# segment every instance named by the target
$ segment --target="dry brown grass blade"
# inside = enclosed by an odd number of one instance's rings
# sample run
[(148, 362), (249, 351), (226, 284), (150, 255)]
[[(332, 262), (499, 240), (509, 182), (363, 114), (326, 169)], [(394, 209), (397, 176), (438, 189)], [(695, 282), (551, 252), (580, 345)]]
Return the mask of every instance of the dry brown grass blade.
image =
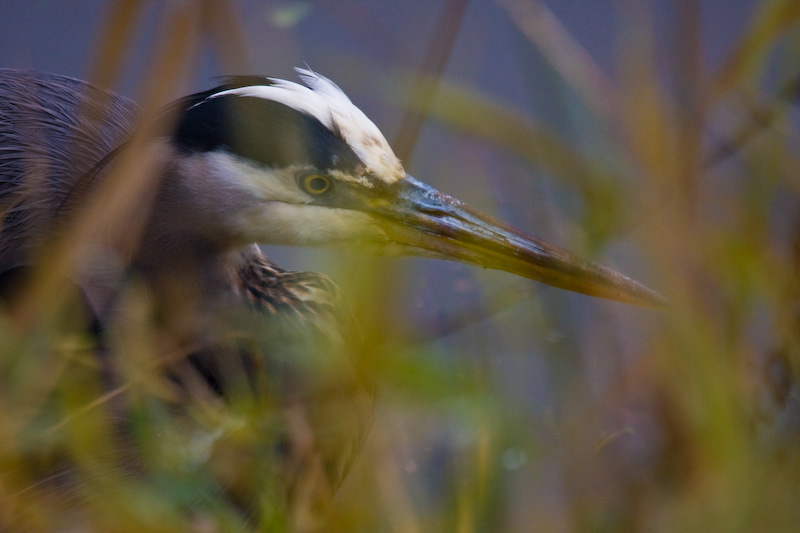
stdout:
[(415, 104), (408, 107), (402, 121), (396, 140), (393, 144), (395, 152), (402, 161), (409, 161), (432, 100), (437, 90), (437, 82), (440, 78), (451, 52), (465, 13), (468, 0), (447, 0), (443, 8), (433, 36), (427, 50), (426, 56), (418, 74), (416, 83), (408, 98)]
[(788, 112), (792, 103), (796, 102), (800, 96), (800, 73), (783, 85), (773, 98), (763, 105), (750, 103), (748, 99), (742, 98), (741, 107), (745, 110), (746, 119), (733, 132), (724, 136), (707, 155), (703, 163), (703, 167), (709, 170), (737, 154), (761, 133), (774, 126), (776, 122)]
[(101, 87), (113, 87), (115, 81), (124, 65), (124, 55), (131, 47), (145, 3), (138, 0), (117, 0), (110, 9), (110, 14), (98, 38), (98, 51), (91, 61), (89, 80)]
[(742, 85), (752, 84), (760, 78), (759, 72), (767, 63), (766, 59), (778, 40), (784, 36), (786, 32), (800, 21), (800, 3), (795, 0), (775, 0), (767, 2), (761, 2), (758, 14), (753, 16), (751, 24), (746, 34), (726, 60), (712, 82), (709, 93), (710, 100), (714, 101), (724, 96), (734, 89), (743, 89)]
[(98, 237), (98, 231), (107, 232), (113, 228), (117, 238), (125, 238), (127, 247), (134, 245), (137, 228), (131, 228), (131, 221), (141, 220), (141, 209), (154, 186), (153, 157), (142, 157), (147, 153), (146, 146), (158, 131), (156, 119), (169, 99), (184, 82), (195, 52), (199, 31), (199, 22), (195, 7), (189, 3), (170, 10), (162, 26), (162, 34), (156, 45), (158, 51), (150, 79), (144, 85), (141, 126), (115, 162), (108, 177), (91, 200), (88, 208), (80, 213), (56, 243), (42, 252), (47, 254), (34, 274), (29, 294), (20, 300), (21, 304), (15, 311), (14, 319), (23, 335), (33, 327), (39, 319), (56, 316), (67, 295), (63, 280), (92, 255), (91, 245)]
[(783, 0), (763, 3), (743, 37), (726, 59), (712, 81), (709, 90), (709, 106), (726, 97), (733, 95), (735, 99), (734, 104), (741, 108), (746, 118), (732, 133), (726, 135), (705, 157), (702, 165), (704, 169), (711, 169), (721, 162), (738, 153), (760, 133), (769, 128), (787, 111), (787, 104), (797, 100), (800, 83), (800, 74), (796, 75), (782, 85), (775, 95), (764, 104), (757, 103), (757, 98), (751, 95), (754, 91), (770, 55), (780, 43), (784, 36), (800, 23), (800, 3)]
[(679, 44), (676, 51), (676, 71), (674, 75), (676, 82), (675, 99), (677, 103), (674, 110), (677, 151), (681, 154), (678, 165), (677, 184), (687, 198), (695, 198), (700, 176), (703, 142), (703, 133), (706, 128), (705, 80), (701, 50), (701, 19), (700, 6), (692, 0), (676, 0), (677, 15), (673, 25), (674, 40)]
[(230, 0), (202, 0), (203, 33), (212, 39), (213, 48), (217, 55), (224, 71), (240, 74), (250, 74), (252, 70), (252, 61), (248, 47), (244, 38), (246, 31), (235, 4)]
[[(719, 164), (740, 153), (753, 140), (760, 134), (773, 127), (778, 120), (785, 115), (792, 100), (797, 100), (794, 94), (790, 99), (784, 100), (776, 99), (764, 106), (749, 106), (748, 119), (732, 133), (715, 143), (715, 147), (708, 152), (703, 162), (703, 168), (709, 171)], [(799, 79), (791, 82), (785, 87), (795, 93)]]
[(512, 23), (534, 44), (562, 77), (576, 92), (588, 107), (610, 124), (616, 123), (617, 104), (615, 98), (615, 85), (595, 62), (587, 51), (572, 37), (564, 26), (546, 5), (538, 0), (531, 1), (523, 0), (497, 0), (501, 7), (506, 10)]

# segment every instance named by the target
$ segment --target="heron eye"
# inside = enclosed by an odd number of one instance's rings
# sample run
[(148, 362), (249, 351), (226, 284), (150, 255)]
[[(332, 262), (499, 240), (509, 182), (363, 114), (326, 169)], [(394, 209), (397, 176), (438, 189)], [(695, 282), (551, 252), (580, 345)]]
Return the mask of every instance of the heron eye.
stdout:
[(312, 195), (320, 195), (329, 191), (333, 185), (330, 177), (321, 174), (311, 173), (303, 174), (298, 177), (298, 182), (301, 188), (306, 192)]

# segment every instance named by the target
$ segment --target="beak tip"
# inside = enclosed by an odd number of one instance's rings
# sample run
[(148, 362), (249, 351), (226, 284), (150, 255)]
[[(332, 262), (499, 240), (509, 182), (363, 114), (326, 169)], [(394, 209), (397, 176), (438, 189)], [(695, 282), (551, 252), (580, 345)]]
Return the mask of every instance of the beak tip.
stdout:
[(632, 299), (625, 300), (625, 302), (642, 307), (654, 309), (666, 309), (669, 305), (668, 300), (661, 294), (648, 288), (643, 285), (639, 285), (638, 289)]
[(604, 267), (600, 267), (605, 274), (605, 282), (599, 286), (609, 289), (610, 293), (601, 291), (597, 296), (618, 301), (624, 303), (641, 307), (656, 309), (662, 309), (668, 307), (668, 301), (664, 296), (642, 284), (615, 271)]

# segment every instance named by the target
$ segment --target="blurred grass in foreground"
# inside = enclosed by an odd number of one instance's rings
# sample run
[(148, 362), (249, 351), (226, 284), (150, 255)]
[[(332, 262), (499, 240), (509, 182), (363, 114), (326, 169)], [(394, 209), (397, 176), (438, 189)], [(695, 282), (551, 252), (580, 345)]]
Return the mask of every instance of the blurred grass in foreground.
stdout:
[[(582, 107), (581, 116), (604, 148), (573, 146), (523, 112), (444, 80), (430, 106), (408, 101), (408, 72), (373, 82), (386, 103), (426, 111), (429, 120), (493, 146), (547, 174), (556, 188), (568, 190), (582, 205), (572, 246), (598, 256), (621, 235), (632, 241), (652, 273), (651, 283), (670, 298), (671, 307), (654, 313), (581, 299), (571, 306), (532, 289), (499, 291), (491, 277), (470, 274), (463, 285), (471, 306), (424, 327), (401, 313), (405, 278), (377, 276), (367, 260), (359, 269), (346, 260), (338, 277), (363, 326), (370, 366), (381, 392), (371, 436), (331, 507), (329, 531), (794, 531), (800, 521), (800, 400), (796, 383), (800, 370), (800, 251), (797, 100), (800, 4), (791, 0), (756, 2), (748, 29), (716, 73), (703, 63), (699, 3), (676, 1), (671, 69), (658, 64), (652, 20), (643, 2), (618, 2), (618, 73), (605, 76), (541, 2), (500, 1), (534, 52), (546, 58)], [(122, 365), (125, 380), (110, 392), (104, 385), (95, 346), (83, 330), (78, 295), (58, 283), (81, 258), (81, 246), (94, 225), (124, 214), (138, 160), (121, 167), (109, 195), (122, 203), (98, 205), (33, 282), (25, 307), (0, 316), (0, 530), (181, 531), (229, 531), (246, 525), (231, 506), (216, 502), (202, 458), (184, 452), (192, 430), (164, 423), (157, 405), (170, 392), (158, 370), (166, 353), (147, 324), (147, 302), (130, 293), (128, 329), (112, 332), (108, 356)], [(147, 118), (182, 90), (201, 35), (209, 34), (209, 3), (173, 7), (141, 101)], [(256, 405), (195, 414), (210, 427), (237, 428), (216, 452), (234, 455), (271, 422)], [(120, 400), (134, 407), (139, 448), (149, 469), (146, 483), (125, 474), (125, 450), (113, 450), (110, 406)], [(240, 465), (265, 486), (262, 527), (281, 531), (288, 520), (270, 499), (270, 466), (255, 467), (243, 457)], [(113, 80), (126, 44), (117, 42), (97, 63), (98, 80)], [(122, 1), (111, 26), (133, 33), (137, 14)], [(54, 469), (66, 457), (76, 467), (61, 483)], [(365, 80), (373, 75), (351, 57), (348, 71)], [(223, 57), (237, 57), (237, 44), (217, 39)], [(523, 357), (540, 357), (540, 374), (532, 375)], [(186, 518), (193, 506), (202, 506), (206, 514)], [(567, 342), (548, 341), (550, 335), (568, 335)]]

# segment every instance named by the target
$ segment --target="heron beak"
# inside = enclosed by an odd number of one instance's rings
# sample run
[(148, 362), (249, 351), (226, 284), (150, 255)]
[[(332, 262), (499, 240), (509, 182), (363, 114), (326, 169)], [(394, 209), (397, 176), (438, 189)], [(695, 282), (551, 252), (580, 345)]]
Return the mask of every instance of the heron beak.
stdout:
[(658, 307), (665, 305), (665, 298), (639, 283), (613, 270), (580, 257), (566, 250), (532, 236), (462, 203), (411, 177), (407, 177), (393, 186), (393, 200), (375, 211), (383, 219), (390, 222), (383, 227), (389, 238), (399, 243), (427, 251), (448, 258), (488, 268), (497, 269), (542, 282), (555, 287), (593, 296), (641, 306)]

